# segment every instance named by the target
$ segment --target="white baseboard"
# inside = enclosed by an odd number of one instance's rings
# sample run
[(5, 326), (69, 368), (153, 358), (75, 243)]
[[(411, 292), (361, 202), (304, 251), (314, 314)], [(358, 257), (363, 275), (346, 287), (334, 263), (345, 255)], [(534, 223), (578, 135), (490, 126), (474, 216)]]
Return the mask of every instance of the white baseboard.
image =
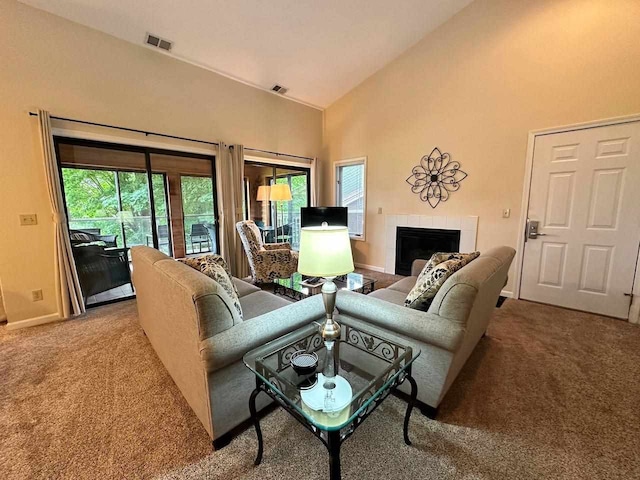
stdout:
[(369, 270), (382, 273), (386, 273), (384, 267), (369, 265), (358, 263), (354, 263), (355, 267)]
[(514, 296), (513, 292), (505, 290), (502, 290), (500, 294), (501, 296), (509, 298), (514, 298)]
[(55, 322), (60, 321), (60, 317), (57, 313), (32, 318), (13, 322), (7, 322), (7, 330), (15, 330), (23, 328)]

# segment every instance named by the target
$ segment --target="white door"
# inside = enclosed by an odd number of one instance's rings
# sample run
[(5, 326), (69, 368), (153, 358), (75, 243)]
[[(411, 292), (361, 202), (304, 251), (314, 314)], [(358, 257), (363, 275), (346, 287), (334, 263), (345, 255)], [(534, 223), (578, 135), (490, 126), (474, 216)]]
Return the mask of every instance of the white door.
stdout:
[(640, 122), (624, 124), (586, 129), (539, 136), (535, 139), (531, 185), (528, 213), (528, 230), (538, 222), (538, 237), (528, 231), (524, 251), (520, 298), (621, 318), (628, 318), (636, 263), (640, 238)]

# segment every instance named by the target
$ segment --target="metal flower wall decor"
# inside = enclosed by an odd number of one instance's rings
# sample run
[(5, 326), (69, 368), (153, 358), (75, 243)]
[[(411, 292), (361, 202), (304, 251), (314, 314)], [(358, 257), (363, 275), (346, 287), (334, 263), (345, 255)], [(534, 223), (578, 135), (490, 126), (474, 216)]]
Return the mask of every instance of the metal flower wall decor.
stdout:
[(450, 193), (457, 191), (460, 187), (460, 182), (468, 176), (464, 171), (460, 170), (460, 163), (456, 161), (451, 161), (450, 153), (442, 153), (436, 146), (429, 155), (421, 158), (420, 164), (412, 168), (412, 175), (407, 178), (406, 182), (410, 184), (412, 192), (418, 194), (421, 200), (428, 203), (434, 209), (441, 201), (445, 201), (449, 199)]

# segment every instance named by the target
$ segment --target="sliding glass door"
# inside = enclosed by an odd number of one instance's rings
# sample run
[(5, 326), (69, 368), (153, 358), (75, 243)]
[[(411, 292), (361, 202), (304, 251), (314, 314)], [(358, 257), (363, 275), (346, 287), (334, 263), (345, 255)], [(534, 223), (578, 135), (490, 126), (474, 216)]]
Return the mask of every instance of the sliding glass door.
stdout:
[(217, 214), (215, 197), (214, 158), (208, 156), (187, 154), (72, 139), (56, 138), (56, 147), (74, 256), (86, 304), (90, 306), (134, 296), (131, 280), (130, 248), (137, 245), (153, 246), (169, 255), (180, 257), (196, 253), (217, 252)]
[(293, 249), (298, 250), (300, 241), (301, 215), (301, 208), (309, 206), (309, 178), (308, 173), (295, 170), (281, 168), (277, 168), (276, 171), (275, 183), (273, 178), (269, 179), (271, 184), (286, 185), (291, 194), (291, 199), (287, 201), (276, 201), (272, 203), (271, 215), (277, 217), (276, 220), (282, 229), (275, 241), (286, 241), (291, 243)]
[[(160, 220), (156, 210), (156, 220), (159, 226), (158, 238), (159, 244), (168, 243), (172, 246), (174, 257), (178, 258), (210, 252), (218, 253), (218, 230), (214, 166), (213, 159), (209, 156), (162, 153), (152, 153), (149, 158), (153, 172), (165, 174), (169, 212)], [(160, 227), (167, 224), (167, 228)]]
[(283, 166), (245, 162), (245, 206), (246, 218), (254, 220), (262, 232), (264, 241), (268, 243), (281, 242), (289, 242), (295, 250), (299, 249), (300, 235), (300, 209), (310, 205), (310, 170), (305, 168)]
[(181, 186), (184, 223), (184, 231), (187, 254), (216, 251), (215, 238), (215, 221), (213, 195), (213, 186), (210, 178), (205, 177), (182, 175), (181, 180)]

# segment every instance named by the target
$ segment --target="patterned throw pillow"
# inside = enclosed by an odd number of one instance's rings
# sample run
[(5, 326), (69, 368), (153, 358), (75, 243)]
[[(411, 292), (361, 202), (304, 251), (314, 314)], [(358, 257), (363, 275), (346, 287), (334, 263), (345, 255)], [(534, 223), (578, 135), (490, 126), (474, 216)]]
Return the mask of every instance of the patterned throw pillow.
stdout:
[(423, 311), (427, 311), (440, 288), (451, 275), (479, 256), (481, 252), (475, 252), (471, 253), (435, 253), (427, 263), (419, 275), (415, 285), (406, 298), (404, 304), (407, 307)]
[(242, 308), (239, 299), (238, 291), (228, 268), (226, 261), (219, 255), (212, 255), (198, 257), (178, 259), (181, 262), (201, 272), (211, 278), (219, 284), (222, 289), (226, 292), (230, 302), (241, 320), (243, 315)]
[[(202, 255), (204, 256), (177, 259), (181, 262), (191, 267), (204, 273), (204, 271), (209, 265), (216, 264), (222, 267), (226, 272), (230, 279), (232, 279), (232, 275), (226, 261), (222, 256), (215, 254)], [(238, 297), (238, 290), (232, 280), (231, 282), (236, 295)]]

